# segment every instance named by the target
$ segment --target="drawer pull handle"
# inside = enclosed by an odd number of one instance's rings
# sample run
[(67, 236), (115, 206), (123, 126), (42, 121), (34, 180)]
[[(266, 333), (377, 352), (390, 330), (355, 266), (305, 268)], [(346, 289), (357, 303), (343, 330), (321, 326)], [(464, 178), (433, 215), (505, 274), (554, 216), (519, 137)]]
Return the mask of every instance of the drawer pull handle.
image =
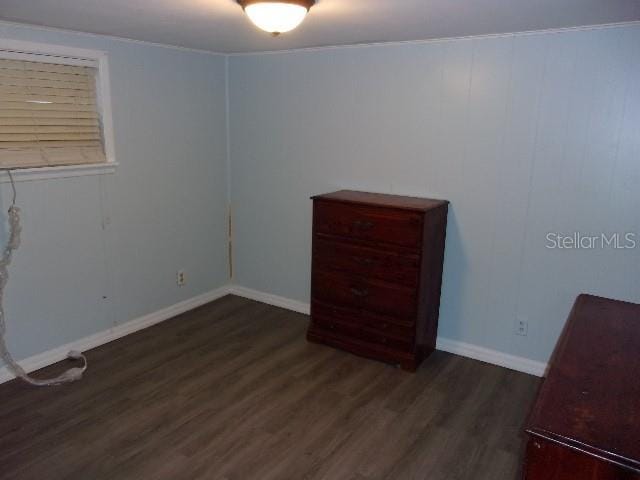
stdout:
[(353, 295), (360, 297), (365, 297), (369, 295), (369, 291), (366, 289), (351, 288), (350, 290)]
[(352, 257), (355, 262), (362, 265), (371, 265), (375, 262), (370, 258), (356, 257)]
[(371, 229), (374, 225), (372, 222), (368, 221), (356, 220), (353, 224), (356, 229), (363, 230), (367, 230)]

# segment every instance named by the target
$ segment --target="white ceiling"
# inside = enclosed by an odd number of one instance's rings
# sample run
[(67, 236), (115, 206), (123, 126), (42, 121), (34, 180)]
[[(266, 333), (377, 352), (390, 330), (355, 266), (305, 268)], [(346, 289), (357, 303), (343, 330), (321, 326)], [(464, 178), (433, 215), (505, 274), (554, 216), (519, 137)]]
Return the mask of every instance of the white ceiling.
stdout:
[(350, 44), (428, 39), (537, 30), (640, 20), (640, 0), (319, 0), (305, 21), (296, 31), (274, 38), (252, 26), (234, 0), (0, 0), (0, 18), (4, 20), (115, 36), (224, 53), (235, 53)]

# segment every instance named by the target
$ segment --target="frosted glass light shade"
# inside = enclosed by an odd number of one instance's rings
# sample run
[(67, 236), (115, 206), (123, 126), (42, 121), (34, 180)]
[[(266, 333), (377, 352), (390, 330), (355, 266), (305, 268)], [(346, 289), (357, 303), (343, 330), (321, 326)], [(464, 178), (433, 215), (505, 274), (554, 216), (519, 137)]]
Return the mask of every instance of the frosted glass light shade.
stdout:
[(302, 23), (308, 11), (306, 7), (297, 4), (273, 1), (275, 2), (265, 2), (251, 3), (245, 7), (245, 11), (251, 21), (259, 28), (272, 34), (276, 34), (288, 32), (294, 29)]

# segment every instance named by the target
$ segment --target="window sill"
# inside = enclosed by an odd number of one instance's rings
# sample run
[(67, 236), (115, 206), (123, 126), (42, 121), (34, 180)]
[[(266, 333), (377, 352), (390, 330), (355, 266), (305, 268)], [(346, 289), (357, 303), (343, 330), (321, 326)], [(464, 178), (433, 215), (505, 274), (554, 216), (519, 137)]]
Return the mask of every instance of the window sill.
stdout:
[[(93, 175), (113, 174), (119, 164), (115, 162), (110, 162), (99, 164), (77, 165), (50, 167), (43, 167), (24, 169), (18, 169), (11, 171), (15, 182), (34, 181), (59, 178), (66, 178)], [(0, 170), (0, 183), (5, 183), (10, 182), (8, 174), (4, 171)]]

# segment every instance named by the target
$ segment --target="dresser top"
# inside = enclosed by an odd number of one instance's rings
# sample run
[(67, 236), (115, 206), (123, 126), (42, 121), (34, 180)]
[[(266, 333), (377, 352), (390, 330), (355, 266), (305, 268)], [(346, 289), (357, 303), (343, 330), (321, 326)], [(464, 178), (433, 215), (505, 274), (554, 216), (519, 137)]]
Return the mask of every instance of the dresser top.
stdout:
[(585, 453), (628, 468), (640, 473), (640, 305), (581, 294), (577, 299), (552, 359), (548, 375), (541, 388), (529, 421), (527, 433), (580, 450)]
[(324, 200), (355, 204), (372, 205), (383, 207), (396, 208), (421, 211), (426, 211), (449, 204), (448, 201), (415, 197), (384, 194), (345, 190), (335, 192), (311, 197), (315, 200)]

